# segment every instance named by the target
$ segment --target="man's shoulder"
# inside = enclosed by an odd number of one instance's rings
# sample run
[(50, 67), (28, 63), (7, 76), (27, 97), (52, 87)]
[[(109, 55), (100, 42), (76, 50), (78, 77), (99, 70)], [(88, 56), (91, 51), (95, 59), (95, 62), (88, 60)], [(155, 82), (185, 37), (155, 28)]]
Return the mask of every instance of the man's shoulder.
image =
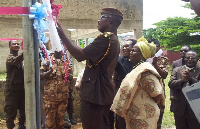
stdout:
[(178, 66), (180, 67), (175, 67), (173, 71), (176, 71), (181, 70), (185, 68), (185, 66)]
[(200, 66), (198, 65), (196, 65), (196, 69), (200, 71)]
[(110, 37), (110, 36), (114, 34), (111, 32), (104, 32), (104, 33), (97, 36), (96, 39), (105, 38), (105, 39)]
[(8, 58), (15, 56), (13, 54), (9, 54), (7, 58)]
[(104, 32), (103, 35), (105, 37), (109, 37), (114, 34), (111, 32)]
[(182, 59), (178, 59), (172, 62), (172, 64), (175, 64), (183, 62), (182, 61)]
[(6, 57), (6, 62), (13, 58), (15, 56), (13, 54), (9, 54), (7, 58)]
[(121, 62), (124, 58), (124, 56), (119, 56), (117, 62)]

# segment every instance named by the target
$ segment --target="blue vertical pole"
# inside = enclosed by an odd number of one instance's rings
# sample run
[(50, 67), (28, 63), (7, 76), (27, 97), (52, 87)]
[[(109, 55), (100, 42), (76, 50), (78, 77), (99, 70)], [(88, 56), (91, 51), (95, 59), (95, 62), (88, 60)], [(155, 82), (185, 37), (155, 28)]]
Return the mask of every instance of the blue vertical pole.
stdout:
[[(37, 129), (40, 129), (41, 122), (40, 109), (40, 73), (39, 69), (40, 71), (39, 60), (39, 43), (37, 31), (34, 28), (33, 32), (34, 30), (33, 34), (34, 38), (34, 52), (35, 68), (35, 81), (36, 99), (35, 97), (36, 101), (36, 125)], [(32, 4), (35, 4), (36, 2), (40, 2), (40, 0), (32, 0)]]

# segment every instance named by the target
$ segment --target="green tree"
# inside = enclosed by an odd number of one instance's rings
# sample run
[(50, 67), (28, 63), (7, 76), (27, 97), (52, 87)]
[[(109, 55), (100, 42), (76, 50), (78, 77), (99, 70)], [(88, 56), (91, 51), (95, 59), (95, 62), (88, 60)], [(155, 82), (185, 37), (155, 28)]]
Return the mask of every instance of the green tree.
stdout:
[[(180, 48), (184, 45), (190, 45), (192, 48), (193, 49), (197, 51), (200, 51), (200, 17), (197, 17), (196, 15), (192, 18), (186, 18), (180, 17), (168, 18), (165, 20), (155, 23), (156, 28), (152, 28), (145, 30), (143, 30), (144, 35), (147, 40), (150, 41), (154, 38), (156, 38), (160, 41), (161, 45), (170, 50), (176, 50), (174, 51), (180, 50)], [(191, 6), (187, 4), (183, 7), (191, 8)]]
[(79, 42), (80, 47), (84, 48), (85, 46), (85, 40), (84, 39), (80, 39)]
[(158, 32), (157, 34), (158, 30), (157, 32), (156, 28), (151, 28), (143, 30), (143, 34), (144, 36), (149, 42), (153, 39), (158, 39)]

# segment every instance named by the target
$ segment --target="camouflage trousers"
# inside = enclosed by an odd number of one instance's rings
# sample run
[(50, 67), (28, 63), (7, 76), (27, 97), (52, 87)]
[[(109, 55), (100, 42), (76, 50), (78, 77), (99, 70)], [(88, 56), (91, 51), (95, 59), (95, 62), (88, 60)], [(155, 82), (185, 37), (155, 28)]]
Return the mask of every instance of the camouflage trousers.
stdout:
[(56, 83), (58, 84), (52, 83), (46, 84), (44, 88), (44, 111), (46, 116), (45, 127), (47, 129), (64, 129), (65, 122), (64, 119), (65, 113), (67, 108), (68, 96), (68, 87), (66, 83), (62, 83), (62, 81), (58, 82)]

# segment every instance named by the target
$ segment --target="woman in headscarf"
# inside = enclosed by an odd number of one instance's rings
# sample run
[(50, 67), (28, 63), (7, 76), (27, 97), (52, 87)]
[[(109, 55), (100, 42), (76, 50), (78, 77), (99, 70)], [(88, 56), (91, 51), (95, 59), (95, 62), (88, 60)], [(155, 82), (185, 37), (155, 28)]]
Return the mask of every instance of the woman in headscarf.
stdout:
[(158, 104), (159, 103), (165, 106), (164, 97), (163, 87), (161, 82), (161, 78), (159, 74), (156, 70), (149, 62), (145, 62), (146, 60), (147, 59), (154, 56), (156, 52), (156, 45), (152, 43), (148, 43), (148, 41), (143, 37), (138, 40), (138, 41), (136, 45), (134, 45), (130, 54), (130, 60), (136, 64), (136, 65), (130, 73), (126, 75), (126, 76), (122, 82), (120, 88), (117, 93), (112, 104), (111, 109), (113, 111), (122, 117), (124, 117), (126, 121), (126, 128), (129, 129), (156, 129), (157, 127), (157, 122), (159, 117), (160, 111)]

